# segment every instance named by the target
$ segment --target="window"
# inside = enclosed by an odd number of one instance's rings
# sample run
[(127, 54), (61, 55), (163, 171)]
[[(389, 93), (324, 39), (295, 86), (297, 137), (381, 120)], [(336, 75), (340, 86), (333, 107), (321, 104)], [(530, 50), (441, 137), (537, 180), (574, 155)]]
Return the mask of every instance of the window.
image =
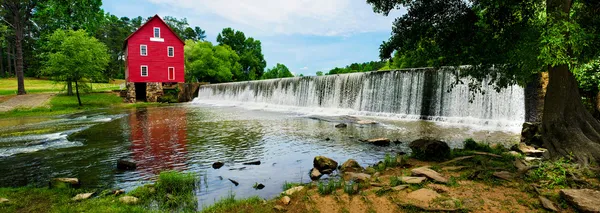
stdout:
[(170, 57), (174, 57), (174, 47), (170, 47), (172, 46), (168, 47), (168, 56)]
[(156, 27), (154, 27), (154, 37), (156, 38), (160, 38), (160, 28)]
[(147, 45), (140, 45), (140, 55), (143, 56), (147, 56)]
[(144, 65), (142, 65), (141, 68), (141, 76), (146, 77), (148, 76), (148, 66)]
[(169, 67), (168, 70), (168, 79), (171, 80), (175, 80), (175, 68), (173, 67)]

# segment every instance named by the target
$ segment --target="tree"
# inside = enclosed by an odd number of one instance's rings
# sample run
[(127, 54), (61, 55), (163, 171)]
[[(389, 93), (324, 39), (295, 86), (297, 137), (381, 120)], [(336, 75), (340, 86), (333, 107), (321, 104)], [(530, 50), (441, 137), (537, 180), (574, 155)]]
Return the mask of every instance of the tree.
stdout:
[(8, 34), (8, 26), (7, 26), (2, 22), (0, 22), (0, 77), (2, 77), (6, 76), (6, 72), (4, 66), (4, 44), (6, 39), (7, 39), (6, 35)]
[(491, 81), (499, 88), (516, 83), (526, 83), (539, 71), (547, 70), (550, 78), (545, 98), (542, 124), (544, 145), (552, 157), (571, 156), (581, 164), (600, 163), (600, 122), (592, 117), (582, 104), (577, 82), (569, 68), (599, 57), (600, 49), (600, 39), (596, 34), (600, 28), (600, 4), (596, 1), (574, 0), (483, 0), (479, 1), (447, 0), (426, 1), (422, 0), (403, 1), (397, 0), (366, 0), (373, 5), (375, 11), (386, 15), (395, 8), (406, 7), (409, 12), (395, 21), (391, 38), (380, 46), (380, 57), (387, 60), (395, 50), (403, 54), (418, 52), (420, 47), (432, 48), (425, 54), (409, 54), (411, 58), (428, 61), (437, 66), (456, 66), (468, 64), (473, 66), (462, 70), (460, 75), (470, 75), (475, 81), (468, 84), (481, 84), (484, 78), (491, 77)]
[(44, 64), (45, 66), (43, 72), (57, 81), (74, 82), (79, 106), (82, 106), (79, 90), (79, 83), (85, 80), (100, 78), (104, 69), (110, 61), (106, 46), (95, 38), (88, 35), (86, 31), (82, 30), (75, 31), (71, 30), (66, 31), (58, 29), (49, 38), (50, 51), (47, 56), (47, 60)]
[(135, 27), (132, 24), (129, 18), (125, 17), (118, 18), (117, 16), (107, 13), (100, 22), (99, 27), (94, 36), (96, 38), (107, 46), (110, 57), (110, 61), (108, 66), (103, 72), (104, 78), (98, 80), (106, 81), (117, 78), (124, 78), (124, 56), (123, 41), (133, 32)]
[(184, 48), (185, 50), (185, 66), (187, 74), (187, 81), (190, 81), (195, 78), (201, 81), (214, 83), (229, 82), (233, 80), (234, 73), (238, 70), (241, 70), (241, 66), (239, 63), (239, 57), (236, 52), (232, 50), (229, 46), (223, 45), (213, 46), (211, 42), (205, 41), (199, 41), (187, 40)]
[[(48, 49), (44, 46), (47, 44), (48, 40), (47, 36), (49, 36), (58, 29), (67, 30), (71, 29), (76, 30), (82, 29), (91, 34), (94, 35), (97, 30), (102, 30), (101, 25), (103, 22), (104, 14), (101, 8), (102, 0), (65, 1), (63, 0), (47, 0), (45, 1), (41, 1), (37, 6), (34, 13), (33, 20), (39, 28), (40, 34), (40, 38), (37, 43), (37, 47), (43, 50)], [(67, 95), (73, 95), (72, 82), (67, 82)], [(42, 61), (46, 61), (47, 59), (38, 57), (38, 60)], [(42, 57), (46, 54), (38, 54)]]
[(204, 41), (206, 38), (206, 33), (204, 29), (203, 31), (200, 27), (196, 26), (194, 29), (194, 30), (196, 34), (198, 42), (199, 41)]
[(294, 77), (294, 76), (285, 65), (278, 63), (272, 68), (267, 70), (261, 78), (262, 79), (266, 79), (283, 78)]
[(316, 74), (316, 76), (323, 76), (323, 72), (321, 71), (317, 71)]
[(22, 95), (26, 94), (24, 83), (23, 53), (24, 29), (29, 22), (32, 15), (32, 12), (38, 3), (38, 0), (31, 0), (27, 1), (23, 0), (3, 0), (0, 6), (0, 12), (2, 16), (2, 21), (6, 22), (9, 27), (11, 27), (14, 33), (14, 41), (16, 52), (16, 73), (18, 85), (18, 90), (17, 94)]
[(236, 31), (231, 28), (225, 28), (217, 37), (217, 42), (221, 45), (226, 45), (231, 47), (240, 57), (240, 63), (242, 66), (242, 75), (236, 75), (235, 78), (237, 80), (253, 80), (260, 79), (263, 74), (264, 70), (266, 66), (266, 62), (262, 53), (261, 42), (251, 37), (247, 38), (242, 31)]

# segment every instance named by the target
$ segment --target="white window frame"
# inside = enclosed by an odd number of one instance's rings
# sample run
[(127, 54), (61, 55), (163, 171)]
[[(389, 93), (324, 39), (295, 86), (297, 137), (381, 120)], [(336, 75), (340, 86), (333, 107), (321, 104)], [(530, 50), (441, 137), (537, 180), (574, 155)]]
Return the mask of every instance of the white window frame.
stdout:
[[(174, 50), (175, 50), (173, 46), (168, 46), (167, 49), (167, 53), (168, 57), (174, 57), (175, 55)], [(173, 55), (169, 55), (169, 50), (172, 49)]]
[[(147, 65), (141, 65), (140, 68), (140, 76), (143, 77), (147, 77), (149, 76), (149, 72), (148, 67)], [(144, 66), (146, 69), (146, 75), (143, 74), (143, 70)]]
[[(168, 67), (168, 80), (175, 80), (176, 77), (175, 76), (176, 71), (175, 73), (175, 67), (169, 67)], [(171, 68), (173, 69), (173, 75), (171, 79), (170, 72), (169, 74)]]
[[(161, 31), (160, 27), (154, 27), (153, 30), (153, 37), (155, 38), (161, 38)], [(158, 29), (158, 37), (156, 35), (156, 29)]]
[[(147, 45), (143, 44), (141, 44), (140, 47), (140, 56), (148, 56), (148, 49)], [(146, 51), (146, 54), (143, 54), (142, 48), (145, 47)]]

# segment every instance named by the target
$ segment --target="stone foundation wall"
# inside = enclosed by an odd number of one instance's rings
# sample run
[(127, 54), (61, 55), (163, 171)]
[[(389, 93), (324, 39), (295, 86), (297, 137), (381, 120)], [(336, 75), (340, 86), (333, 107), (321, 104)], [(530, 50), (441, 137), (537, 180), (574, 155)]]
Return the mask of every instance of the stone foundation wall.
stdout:
[(163, 90), (162, 83), (150, 82), (152, 83), (146, 83), (146, 101), (149, 102), (158, 102), (159, 97), (160, 97), (164, 94)]
[(125, 92), (126, 90), (125, 101), (127, 103), (136, 103), (136, 96), (135, 87), (135, 83), (131, 82), (127, 82)]

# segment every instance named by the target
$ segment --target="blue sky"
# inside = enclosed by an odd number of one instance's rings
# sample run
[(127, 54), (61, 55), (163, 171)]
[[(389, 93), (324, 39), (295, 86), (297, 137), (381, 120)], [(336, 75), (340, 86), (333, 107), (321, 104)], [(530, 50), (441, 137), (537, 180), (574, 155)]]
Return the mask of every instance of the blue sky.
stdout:
[(388, 17), (372, 12), (371, 6), (367, 4), (365, 0), (214, 0), (103, 0), (103, 7), (105, 11), (118, 16), (138, 17), (137, 16), (147, 17), (157, 14), (161, 16), (173, 16), (179, 18), (186, 18), (191, 26), (199, 26), (207, 31), (207, 40), (215, 43), (217, 34), (224, 28), (228, 27), (243, 31), (247, 37), (254, 37), (262, 42), (262, 49), (269, 68), (278, 63), (284, 64), (295, 74), (314, 75), (316, 71), (327, 71), (332, 68), (345, 66), (354, 62), (363, 62), (378, 60), (378, 48), (381, 43), (389, 38), (393, 20), (402, 14), (404, 10), (393, 11)]

